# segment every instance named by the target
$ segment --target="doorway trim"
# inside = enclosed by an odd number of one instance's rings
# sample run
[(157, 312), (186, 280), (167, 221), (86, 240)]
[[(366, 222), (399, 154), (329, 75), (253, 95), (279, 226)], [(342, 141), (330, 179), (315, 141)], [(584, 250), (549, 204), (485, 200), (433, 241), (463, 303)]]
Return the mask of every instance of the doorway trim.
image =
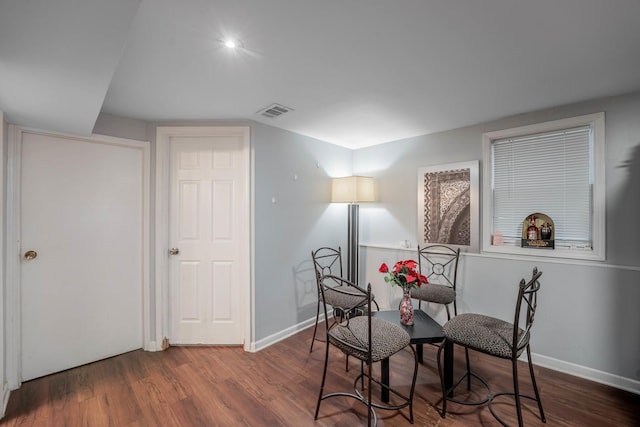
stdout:
[(9, 390), (20, 388), (22, 371), (21, 362), (21, 243), (20, 239), (21, 215), (21, 146), (23, 133), (29, 133), (99, 143), (103, 143), (128, 147), (141, 150), (143, 158), (142, 172), (143, 178), (142, 223), (143, 237), (142, 269), (143, 317), (143, 346), (146, 351), (151, 345), (151, 332), (150, 267), (150, 210), (149, 206), (150, 186), (150, 143), (146, 141), (127, 139), (101, 135), (82, 136), (24, 128), (14, 125), (8, 125), (6, 203), (6, 241), (5, 246), (6, 266), (5, 323), (6, 337), (5, 347), (6, 379)]
[(163, 341), (169, 334), (169, 259), (168, 252), (170, 247), (169, 236), (170, 152), (170, 141), (171, 137), (220, 135), (241, 137), (243, 142), (242, 157), (246, 173), (245, 178), (246, 183), (241, 195), (245, 209), (240, 218), (244, 234), (241, 238), (243, 242), (242, 258), (246, 259), (249, 271), (240, 287), (243, 328), (244, 351), (252, 351), (254, 325), (253, 321), (254, 305), (254, 245), (253, 238), (254, 234), (253, 181), (253, 168), (250, 144), (250, 126), (158, 126), (156, 129), (155, 190), (155, 318), (156, 329), (155, 342), (160, 347), (155, 350), (161, 350)]

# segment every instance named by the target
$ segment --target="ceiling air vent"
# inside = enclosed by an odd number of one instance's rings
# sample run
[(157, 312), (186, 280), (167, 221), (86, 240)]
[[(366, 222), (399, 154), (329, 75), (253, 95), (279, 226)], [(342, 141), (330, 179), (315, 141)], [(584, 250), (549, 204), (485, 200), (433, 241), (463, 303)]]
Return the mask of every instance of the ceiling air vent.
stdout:
[(257, 114), (270, 118), (276, 118), (294, 109), (275, 103), (257, 112)]

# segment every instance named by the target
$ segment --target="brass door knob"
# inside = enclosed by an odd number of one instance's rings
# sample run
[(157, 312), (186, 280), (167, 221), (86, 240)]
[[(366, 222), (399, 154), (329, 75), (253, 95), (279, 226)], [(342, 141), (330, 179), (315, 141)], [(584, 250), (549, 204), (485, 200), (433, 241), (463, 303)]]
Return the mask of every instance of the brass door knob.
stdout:
[(31, 250), (24, 252), (24, 258), (27, 260), (32, 260), (36, 258), (38, 254), (37, 253), (36, 251)]
[(181, 251), (177, 248), (172, 248), (170, 249), (169, 250), (169, 255), (178, 255), (180, 252)]

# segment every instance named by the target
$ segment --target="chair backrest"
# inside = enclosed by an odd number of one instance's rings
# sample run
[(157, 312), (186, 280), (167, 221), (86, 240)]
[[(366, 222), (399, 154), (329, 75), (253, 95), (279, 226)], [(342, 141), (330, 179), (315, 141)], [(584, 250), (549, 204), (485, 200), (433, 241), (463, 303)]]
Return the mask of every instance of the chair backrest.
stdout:
[[(368, 330), (367, 337), (371, 337), (371, 306), (372, 300), (371, 285), (369, 284), (366, 290), (358, 287), (347, 279), (337, 276), (328, 274), (324, 275), (320, 278), (320, 290), (324, 308), (325, 319), (328, 319), (328, 311), (326, 307), (327, 293), (333, 294), (327, 299), (335, 301), (332, 303), (335, 326), (332, 328), (344, 328), (349, 331), (351, 318), (366, 315), (368, 318)], [(371, 359), (371, 342), (361, 342), (356, 344), (351, 340), (341, 340), (338, 334), (332, 334), (332, 339), (338, 341), (337, 346), (345, 349), (341, 346), (349, 347), (354, 350), (369, 354), (367, 360)], [(331, 322), (324, 322), (327, 325)]]
[(341, 250), (340, 246), (336, 249), (328, 247), (323, 247), (311, 252), (316, 278), (319, 282), (320, 278), (325, 275), (332, 275), (340, 277), (344, 277), (343, 276)]
[[(530, 337), (530, 333), (535, 317), (537, 306), (537, 294), (540, 287), (540, 283), (539, 279), (543, 272), (534, 267), (531, 280), (526, 283), (524, 278), (520, 281), (514, 321), (513, 342), (513, 355), (519, 356), (528, 343)], [(519, 325), (522, 320), (522, 326)], [(524, 312), (524, 317), (521, 316)]]
[(418, 260), (419, 272), (428, 278), (429, 283), (444, 285), (452, 287), (455, 291), (456, 286), (458, 265), (460, 249), (440, 244), (435, 244), (422, 247), (418, 246)]

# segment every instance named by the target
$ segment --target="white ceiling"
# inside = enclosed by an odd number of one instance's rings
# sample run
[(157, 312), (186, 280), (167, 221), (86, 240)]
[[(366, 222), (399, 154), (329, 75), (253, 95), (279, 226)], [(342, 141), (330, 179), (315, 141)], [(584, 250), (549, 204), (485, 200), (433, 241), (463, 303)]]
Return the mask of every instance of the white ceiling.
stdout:
[[(323, 1), (313, 0), (0, 0), (0, 108), (11, 123), (65, 132), (90, 133), (100, 112), (152, 121), (175, 120), (250, 119), (340, 145), (355, 148), (455, 128), (515, 114), (588, 99), (640, 90), (640, 0), (353, 0)], [(273, 120), (255, 113), (273, 103), (282, 104), (295, 110)], [(241, 38), (244, 48), (232, 53), (219, 43), (226, 35)]]

